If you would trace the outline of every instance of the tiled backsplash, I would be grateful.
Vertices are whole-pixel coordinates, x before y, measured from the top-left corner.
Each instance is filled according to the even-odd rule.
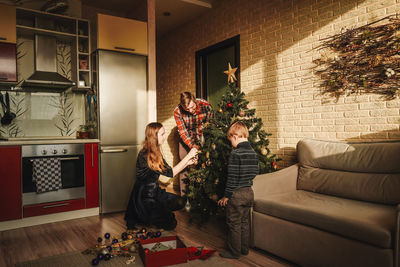
[[[8,91],[10,96],[10,110],[17,115],[10,125],[4,125],[0,124],[0,135],[3,137],[33,137],[74,136],[79,125],[85,124],[85,114],[84,95],[80,94],[46,93],[38,93],[16,92]],[[1,107],[0,114],[2,117],[5,111]],[[1,92],[4,96],[6,92]]]

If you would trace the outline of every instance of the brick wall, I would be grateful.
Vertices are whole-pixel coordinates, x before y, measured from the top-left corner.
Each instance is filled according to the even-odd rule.
[[[168,141],[163,148],[167,161],[175,164],[177,160],[176,145],[177,138],[173,110],[177,103],[181,92],[188,91],[195,93],[195,52],[199,50],[236,35],[240,34],[240,65],[241,88],[246,94],[251,106],[257,110],[256,115],[263,118],[265,131],[272,133],[270,148],[282,158],[281,166],[286,166],[295,162],[295,146],[299,139],[310,138],[329,140],[363,141],[367,140],[400,139],[399,122],[400,100],[385,101],[376,95],[365,95],[335,99],[320,96],[317,77],[312,74],[312,60],[319,57],[319,51],[311,50],[320,44],[319,39],[340,32],[342,28],[356,27],[400,11],[400,0],[280,0],[217,0],[210,11],[199,18],[171,32],[164,38],[157,41],[157,120],[163,123],[169,136]]]

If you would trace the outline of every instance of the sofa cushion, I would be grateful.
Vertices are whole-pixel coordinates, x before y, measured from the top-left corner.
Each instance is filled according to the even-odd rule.
[[[368,201],[377,203],[390,204],[394,205],[400,202],[400,174],[361,173],[323,169],[305,166],[299,168],[299,176],[297,182],[297,188],[313,192],[348,198],[352,199]]]
[[[392,248],[392,234],[394,231],[397,211],[396,206],[384,205],[347,199],[300,190],[288,193],[276,194],[260,198],[255,200],[254,210],[261,213],[309,226],[367,243],[384,248]]]
[[[349,198],[386,204],[395,204],[400,203],[400,160],[400,142],[351,143],[334,142],[305,139],[297,143],[297,152],[299,163],[299,174],[297,184],[297,189],[306,190],[314,192]]]

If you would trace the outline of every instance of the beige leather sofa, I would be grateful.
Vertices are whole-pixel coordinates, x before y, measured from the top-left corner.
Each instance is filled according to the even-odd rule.
[[[400,222],[400,142],[351,143],[333,142],[305,139],[297,144],[298,164],[273,173],[260,175],[254,179],[255,204],[252,213],[252,245],[302,266],[399,266],[400,242],[399,238]]]

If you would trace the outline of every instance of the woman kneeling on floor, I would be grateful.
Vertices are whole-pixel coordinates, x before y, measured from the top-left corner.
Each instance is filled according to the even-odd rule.
[[[186,199],[161,189],[158,182],[159,176],[162,175],[172,178],[188,166],[196,162],[197,149],[193,148],[182,161],[172,168],[167,164],[162,155],[160,148],[166,139],[165,134],[165,130],[161,123],[154,122],[147,125],[145,131],[145,139],[143,146],[138,155],[136,166],[136,180],[129,201],[125,216],[128,230],[134,230],[136,224],[149,226],[153,225],[166,230],[171,230],[175,228],[177,224],[173,211],[181,209],[184,207]]]

